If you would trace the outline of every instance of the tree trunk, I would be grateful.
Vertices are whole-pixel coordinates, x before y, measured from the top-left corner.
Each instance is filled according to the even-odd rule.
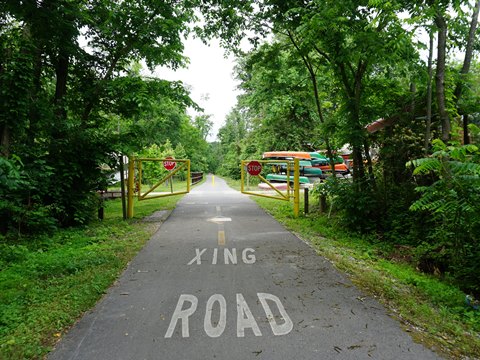
[[[470,144],[469,129],[468,130],[469,120],[469,116],[468,114],[464,114],[463,117],[463,136],[464,144],[466,145]]]
[[[435,22],[437,26],[438,30],[437,60],[436,83],[436,94],[438,110],[442,128],[442,140],[445,142],[450,139],[451,126],[449,116],[446,107],[445,84],[446,51],[447,29],[447,24],[444,16],[437,11],[435,18]]]
[[[0,152],[1,156],[8,157],[9,157],[10,145],[10,134],[7,122],[4,122],[3,127],[2,125],[0,136],[1,134],[0,141]],[[3,68],[1,61],[0,63],[0,77],[4,72],[4,66]]]
[[[410,109],[411,117],[412,121],[415,122],[416,116],[416,97],[415,99],[416,93],[416,86],[414,82],[412,82],[410,86],[410,90],[412,98],[411,101]]]
[[[56,108],[55,111],[58,120],[65,120],[67,116],[66,108],[65,103],[65,97],[67,93],[68,70],[69,64],[69,59],[68,55],[61,51],[59,55],[57,60],[56,73],[56,85],[54,103]]]
[[[359,181],[365,177],[365,172],[364,168],[362,152],[362,148],[359,146],[353,145],[352,147],[353,169],[353,177],[354,181]]]
[[[427,91],[427,101],[426,127],[425,132],[424,149],[425,155],[427,155],[430,147],[431,128],[432,114],[432,77],[433,71],[432,67],[433,61],[433,49],[434,43],[433,32],[434,31],[430,30],[429,54],[428,61],[428,68]]]
[[[29,125],[27,128],[26,137],[26,143],[33,147],[36,137],[38,136],[40,124],[39,125],[41,116],[38,109],[39,94],[42,86],[41,82],[43,62],[42,60],[43,46],[44,45],[38,44],[35,49],[34,54],[33,83],[33,87],[31,95],[32,105],[31,105],[28,117]]]
[[[354,167],[354,181],[358,180],[361,181],[365,178],[365,167],[363,161],[362,146],[364,149],[368,139],[365,138],[364,131],[360,123],[360,108],[363,76],[367,67],[367,62],[359,61],[354,80],[353,93],[354,97],[351,100],[353,109],[352,118],[352,131],[355,132],[354,138],[356,138],[353,145]],[[373,167],[372,169],[372,181],[375,182],[375,179],[373,175]],[[369,154],[366,154],[368,162]],[[355,171],[359,173],[355,177]],[[371,166],[371,158],[370,160],[369,166]]]
[[[472,16],[466,48],[464,60],[462,68],[460,72],[460,78],[456,86],[454,93],[454,97],[457,105],[461,97],[463,88],[463,82],[465,75],[469,73],[472,59],[473,55],[474,45],[476,37],[475,36],[478,24],[478,18],[480,10],[480,0],[477,0]],[[459,113],[464,115],[463,117],[464,143],[467,144],[469,143],[468,116],[459,108]]]
[[[316,76],[311,63],[309,63],[307,67],[309,71],[314,90],[314,94],[316,105],[318,115],[321,123],[324,123],[323,110],[321,105]],[[325,139],[327,150],[327,155],[330,161],[330,168],[335,179],[336,179],[335,168],[335,163],[333,154],[329,138],[329,133],[325,134]],[[304,58],[304,60],[307,65],[307,62]]]
[[[365,156],[367,163],[368,172],[370,180],[371,181],[374,188],[375,190],[376,188],[376,182],[375,175],[373,169],[373,163],[370,154],[370,148],[367,137],[364,140],[364,148]]]
[[[460,74],[463,75],[469,73],[472,59],[473,55],[474,46],[476,37],[475,36],[477,28],[478,22],[478,18],[480,10],[480,0],[477,0],[477,2],[473,12],[468,36],[463,65]],[[454,93],[455,98],[458,103],[459,98],[460,99],[462,91],[462,75],[460,80],[457,84]]]
[[[0,152],[2,156],[8,158],[10,154],[10,131],[7,124],[5,123],[2,128],[1,136],[0,141]]]
[[[317,78],[315,73],[314,68],[309,56],[303,54],[294,37],[292,33],[289,30],[288,34],[290,40],[294,46],[301,57],[309,73],[312,84],[313,85],[314,95],[317,113],[319,117],[320,123],[324,123],[323,109],[322,109],[318,87]],[[329,159],[330,168],[335,180],[336,178],[335,167],[335,163],[331,146],[328,134],[325,134],[325,139],[327,150],[327,155]]]

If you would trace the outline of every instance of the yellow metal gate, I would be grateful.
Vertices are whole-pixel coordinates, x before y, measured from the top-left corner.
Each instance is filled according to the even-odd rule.
[[[160,158],[135,158],[131,157],[129,161],[128,172],[128,198],[127,217],[132,219],[134,210],[133,208],[135,187],[137,188],[138,198],[139,201],[147,200],[157,198],[190,193],[191,181],[190,160],[186,159]],[[142,164],[146,162],[162,162],[164,167],[169,172],[145,191],[142,191],[142,177],[143,173]],[[173,186],[173,176],[184,170],[186,171],[186,188],[179,191],[174,191]],[[170,191],[154,192],[160,185],[167,183],[168,181],[170,185]],[[137,178],[135,172],[135,167],[137,170]],[[137,181],[135,183],[135,177]]]
[[[294,215],[299,216],[300,200],[300,172],[299,159],[295,159],[291,160],[241,160],[241,192],[245,194],[288,201],[293,197],[294,203]],[[274,173],[278,173],[279,168],[285,168],[285,178],[286,188],[284,192],[283,192],[265,176],[265,169]],[[274,195],[267,194],[259,191],[250,191],[248,184],[250,177],[257,177],[268,189],[273,191]],[[247,189],[244,188],[247,182]],[[257,164],[261,164],[259,169]],[[254,169],[249,169],[251,167]]]

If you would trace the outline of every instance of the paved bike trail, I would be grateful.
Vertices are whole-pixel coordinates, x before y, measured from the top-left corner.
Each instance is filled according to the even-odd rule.
[[[335,270],[330,263],[263,211],[251,199],[228,187],[222,179],[208,177],[205,183],[196,187],[178,203],[176,208],[101,301],[74,326],[49,356],[49,360],[70,359],[134,360],[179,359],[404,359],[439,359],[438,355],[413,341],[375,300],[363,294],[351,284],[347,277]]]

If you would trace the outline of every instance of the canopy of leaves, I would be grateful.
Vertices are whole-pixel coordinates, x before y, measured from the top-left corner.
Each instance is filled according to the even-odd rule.
[[[234,36],[240,23],[234,7],[246,8],[236,0],[221,5],[214,1],[168,1],[134,0],[116,1],[90,0],[73,1],[65,0],[31,1],[7,0],[0,3],[0,146],[3,173],[1,186],[11,190],[2,202],[0,217],[3,233],[12,228],[18,232],[41,231],[56,225],[66,226],[87,222],[97,209],[95,190],[106,187],[105,168],[115,169],[118,153],[133,154],[154,144],[163,145],[168,139],[176,150],[183,148],[185,155],[191,157],[195,169],[206,170],[208,145],[205,140],[209,130],[208,118],[193,123],[186,114],[187,107],[196,107],[182,83],[139,76],[139,64],[144,64],[151,70],[160,65],[175,69],[188,63],[183,54],[183,40],[202,11],[216,10],[205,15],[208,21],[203,30],[204,40],[218,33],[228,43],[227,36]]]
[[[449,144],[446,149],[448,161],[441,160],[437,151],[429,158],[430,143],[444,133],[444,112],[452,121],[452,138],[458,139],[462,134],[455,118],[459,114],[464,115],[463,134],[473,143],[479,139],[467,126],[467,122],[478,123],[480,110],[478,98],[478,62],[474,61],[468,71],[457,61],[446,61],[445,68],[430,68],[421,55],[428,47],[422,40],[422,32],[433,33],[447,28],[446,59],[453,60],[454,52],[465,52],[468,45],[478,50],[478,35],[471,44],[470,32],[475,19],[474,1],[442,1],[430,2],[392,1],[287,1],[267,0],[259,2],[247,21],[270,30],[273,34],[270,39],[238,59],[237,75],[244,93],[219,134],[223,173],[238,177],[238,160],[258,156],[265,150],[310,150],[329,147],[334,150],[347,145],[351,151],[353,180],[328,186],[332,208],[349,228],[364,232],[375,231],[383,241],[418,246],[426,237],[432,246],[426,248],[425,257],[444,248],[451,275],[463,281],[464,288],[476,291],[472,279],[463,276],[475,267],[471,261],[455,261],[462,258],[455,249],[467,254],[478,243],[478,210],[475,205],[478,183],[477,164],[472,160],[475,156],[457,158],[459,154],[472,148]],[[365,127],[379,118],[384,126],[370,134]],[[441,179],[441,169],[446,169],[453,177]],[[428,98],[434,92],[441,93],[430,105]],[[415,175],[412,166],[404,167],[409,162],[418,166]],[[429,174],[420,175],[421,169],[430,170]],[[431,80],[437,71],[437,82]],[[463,211],[469,217],[459,215]]]

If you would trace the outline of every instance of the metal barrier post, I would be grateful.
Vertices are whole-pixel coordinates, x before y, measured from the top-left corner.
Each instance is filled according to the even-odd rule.
[[[243,193],[245,191],[244,188],[244,173],[245,161],[242,160],[241,163],[241,192]]]
[[[294,162],[294,216],[297,217],[299,216],[300,201],[299,199],[300,195],[299,186],[300,188],[299,176],[300,168],[299,163],[299,159],[295,157]]]
[[[128,196],[127,217],[128,218],[133,218],[133,207],[134,185],[134,161],[135,161],[133,157],[129,157],[128,170],[128,182],[127,186]]]
[[[187,163],[187,193],[190,192],[191,172],[190,164],[190,160],[188,158]],[[172,180],[173,182],[173,179]]]
[[[309,190],[310,189],[306,188],[304,190],[304,213],[307,214],[309,213]]]

